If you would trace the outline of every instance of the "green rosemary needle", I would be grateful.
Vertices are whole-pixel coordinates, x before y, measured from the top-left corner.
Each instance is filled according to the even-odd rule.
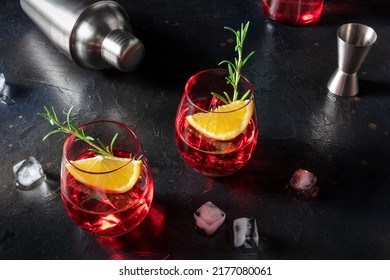
[[[87,143],[91,146],[90,151],[93,151],[102,156],[114,156],[113,149],[114,144],[118,136],[118,132],[114,135],[109,146],[103,144],[100,139],[96,139],[97,144],[94,138],[86,135],[84,131],[76,126],[70,119],[73,106],[69,109],[66,118],[66,122],[62,123],[59,118],[53,106],[50,111],[45,105],[44,107],[45,113],[38,113],[39,116],[49,121],[51,125],[59,127],[58,128],[48,133],[43,137],[43,141],[52,135],[61,133],[74,135],[78,139],[83,141]]]
[[[238,90],[238,86],[240,79],[241,75],[241,71],[249,59],[255,52],[253,51],[243,58],[243,48],[250,22],[248,21],[245,25],[241,24],[240,30],[235,30],[229,27],[223,27],[226,29],[232,31],[235,35],[236,43],[235,50],[237,53],[237,57],[235,57],[233,62],[226,60],[221,61],[218,65],[226,64],[228,69],[229,74],[226,78],[228,84],[232,85],[233,89],[233,98],[227,92],[223,92],[223,95],[213,92],[211,94],[217,97],[226,104],[233,102],[238,100],[239,91]],[[241,96],[240,100],[245,100],[251,91],[249,90]]]

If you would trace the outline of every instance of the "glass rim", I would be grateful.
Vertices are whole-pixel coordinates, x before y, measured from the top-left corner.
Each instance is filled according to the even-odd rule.
[[[89,122],[79,126],[80,127],[77,128],[82,129],[88,126],[101,123],[107,123],[117,125],[123,128],[131,134],[134,138],[137,145],[136,150],[136,152],[132,153],[130,153],[131,158],[127,158],[130,160],[117,168],[103,172],[93,172],[82,169],[74,165],[71,160],[69,160],[67,151],[63,148],[63,155],[65,160],[67,164],[71,165],[73,169],[74,168],[84,173],[98,175],[108,174],[119,170],[123,168],[129,164],[133,161],[138,157],[141,150],[141,147],[139,139],[137,135],[133,129],[123,123],[111,120],[97,120],[95,121]],[[69,145],[71,141],[75,141],[76,137],[77,136],[71,135],[70,135],[66,137],[63,147],[65,147]]]
[[[248,102],[242,106],[233,110],[231,110],[223,112],[217,112],[206,109],[204,109],[198,106],[195,102],[189,95],[189,90],[187,89],[190,81],[199,75],[208,72],[224,72],[228,73],[228,69],[222,68],[210,68],[212,69],[208,69],[200,71],[190,77],[187,81],[185,87],[184,93],[186,98],[191,105],[198,110],[204,112],[204,113],[225,114],[230,113],[241,110],[247,106],[251,102]],[[249,98],[244,100],[253,100],[254,102],[254,88],[252,84],[247,77],[242,74],[240,74],[240,83],[243,81],[248,84],[250,92],[248,96]],[[210,91],[210,95],[212,96],[211,93]],[[223,104],[226,105],[228,104]]]

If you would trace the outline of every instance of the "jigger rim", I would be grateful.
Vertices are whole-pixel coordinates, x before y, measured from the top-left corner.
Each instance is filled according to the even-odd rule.
[[[348,23],[341,25],[337,30],[337,35],[338,39],[342,40],[345,44],[358,47],[368,47],[372,45],[376,42],[377,38],[377,34],[373,28],[367,25],[360,23]],[[351,35],[355,35],[352,39],[354,39],[359,38],[360,42],[351,42],[351,38],[350,40]],[[354,32],[358,32],[362,33],[357,35],[363,35],[362,36],[364,37],[356,37],[356,35],[352,33]],[[363,38],[365,40],[360,40]]]

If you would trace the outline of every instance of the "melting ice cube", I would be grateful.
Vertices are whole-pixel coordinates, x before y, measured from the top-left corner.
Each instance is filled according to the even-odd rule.
[[[0,102],[5,104],[8,105],[14,105],[15,103],[14,101],[5,94],[6,90],[6,88],[5,77],[3,73],[0,73]]]
[[[0,99],[1,103],[3,103],[7,105],[14,105],[15,103],[16,102],[12,100],[12,99],[5,95],[1,95],[0,93]]]
[[[18,189],[23,190],[30,190],[40,185],[46,180],[46,176],[39,162],[33,157],[30,157],[18,163],[13,166],[13,171],[15,175],[15,185]]]
[[[309,199],[317,197],[319,191],[319,187],[317,184],[317,177],[312,173],[306,170],[302,169],[297,169],[294,173],[287,186],[287,188],[290,192],[293,195],[299,198],[300,199]]]
[[[0,96],[1,96],[2,91],[5,87],[5,77],[3,73],[0,73]]]
[[[196,228],[203,231],[207,234],[210,235],[214,233],[221,225],[224,221],[226,217],[226,214],[211,202],[209,201],[204,204],[198,209],[196,210],[194,214],[194,218],[196,223]]]
[[[239,218],[234,220],[233,224],[234,240],[234,247],[238,248],[253,249],[258,248],[259,242],[259,237],[257,228],[256,219],[243,217],[244,218]]]

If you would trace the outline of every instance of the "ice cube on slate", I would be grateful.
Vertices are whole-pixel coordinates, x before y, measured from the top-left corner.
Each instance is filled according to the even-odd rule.
[[[0,73],[0,94],[5,86],[5,77],[3,73]]]
[[[294,173],[287,186],[287,188],[291,194],[301,199],[308,199],[315,198],[318,194],[319,190],[319,186],[317,184],[317,176],[312,173],[306,170],[302,169],[297,169]]]
[[[234,240],[234,247],[238,248],[253,249],[257,248],[259,244],[259,238],[256,220],[255,218],[248,218],[244,217],[240,218],[234,220],[233,224]]]
[[[46,176],[39,162],[35,158],[30,156],[30,157],[18,163],[13,166],[13,171],[15,175],[15,185],[18,189],[23,190],[30,190],[42,184],[46,180]]]
[[[0,73],[0,102],[5,104],[8,105],[14,105],[15,103],[14,101],[5,94],[6,88],[5,77],[3,73]]]
[[[209,201],[208,201],[195,211],[194,216],[194,217],[196,224],[196,228],[203,231],[207,234],[210,235],[214,233],[222,224],[226,218],[226,214],[211,202]]]

